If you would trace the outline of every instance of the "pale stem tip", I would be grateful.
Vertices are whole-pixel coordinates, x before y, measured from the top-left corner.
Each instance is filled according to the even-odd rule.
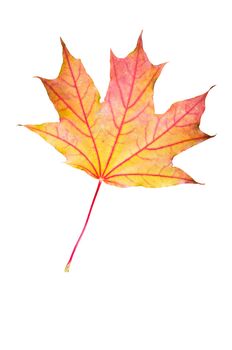
[[[70,270],[70,264],[67,264],[64,270],[64,272],[69,272]]]

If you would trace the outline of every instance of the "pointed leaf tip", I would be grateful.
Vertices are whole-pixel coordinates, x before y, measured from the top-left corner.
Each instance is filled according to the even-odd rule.
[[[47,80],[47,79],[40,76],[33,76],[33,78],[39,79],[42,83],[46,80]]]
[[[66,46],[61,36],[60,39],[60,40],[62,47]]]
[[[117,58],[117,57],[114,53],[112,49],[110,49],[110,59],[113,58]]]
[[[211,90],[217,85],[212,85],[206,92],[205,94],[207,95],[210,91]]]
[[[205,186],[206,184],[202,182],[199,182],[195,181],[194,184],[201,185],[201,186]]]
[[[138,38],[137,43],[137,47],[143,47],[143,41],[142,37],[143,33],[143,30],[142,30]]]
[[[217,134],[212,134],[214,135],[207,135],[208,140],[209,139],[213,138],[217,136]]]
[[[215,87],[216,87],[216,84],[215,84],[211,86],[209,90],[209,91]]]
[[[69,56],[70,54],[70,53],[65,43],[61,37],[60,36],[60,41],[62,46],[63,52],[63,56],[65,55],[65,51]]]

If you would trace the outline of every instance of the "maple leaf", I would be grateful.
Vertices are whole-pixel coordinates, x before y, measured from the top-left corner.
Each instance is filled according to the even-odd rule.
[[[84,227],[75,245],[65,270],[68,271],[74,254],[87,225],[93,206],[102,182],[122,187],[133,186],[158,187],[197,182],[182,170],[172,165],[173,157],[185,150],[211,137],[199,129],[200,120],[205,108],[205,100],[208,92],[193,98],[174,103],[164,114],[155,114],[153,100],[153,87],[165,64],[155,65],[151,64],[143,48],[142,35],[140,35],[135,50],[124,58],[118,58],[111,52],[110,82],[104,102],[100,104],[100,95],[92,80],[85,70],[81,60],[73,57],[70,53],[62,40],[63,54],[63,63],[58,77],[52,80],[40,78],[46,89],[49,97],[59,114],[60,121],[35,125],[24,125],[29,129],[37,133],[66,157],[67,164],[84,171],[99,181]]]

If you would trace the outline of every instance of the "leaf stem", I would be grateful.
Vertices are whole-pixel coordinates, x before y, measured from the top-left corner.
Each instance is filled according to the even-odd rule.
[[[67,272],[69,272],[71,263],[77,247],[84,233],[90,217],[95,201],[100,188],[102,181],[101,183],[101,179],[98,183],[98,185],[92,201],[87,217],[84,225],[80,235],[74,247],[68,262],[66,266],[64,271]]]

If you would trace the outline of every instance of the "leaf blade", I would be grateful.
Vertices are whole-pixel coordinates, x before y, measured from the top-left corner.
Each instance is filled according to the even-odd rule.
[[[154,85],[166,63],[154,66],[149,60],[143,48],[142,33],[137,42],[136,48],[124,58],[118,58],[111,51],[111,61],[110,82],[104,102],[100,105],[100,96],[92,80],[85,70],[80,60],[72,57],[61,38],[63,50],[63,63],[57,79],[48,79],[40,78],[46,89],[49,97],[59,114],[60,121],[56,123],[46,123],[38,125],[26,125],[29,129],[36,132],[65,156],[69,165],[83,170],[92,176],[113,185],[122,186],[133,186],[158,187],[173,184],[184,183],[196,183],[193,179],[180,169],[173,167],[172,162],[174,156],[191,147],[210,138],[210,136],[201,131],[199,127],[201,117],[205,109],[205,100],[209,91],[193,98],[174,103],[164,114],[155,114],[153,99],[153,93]]]

